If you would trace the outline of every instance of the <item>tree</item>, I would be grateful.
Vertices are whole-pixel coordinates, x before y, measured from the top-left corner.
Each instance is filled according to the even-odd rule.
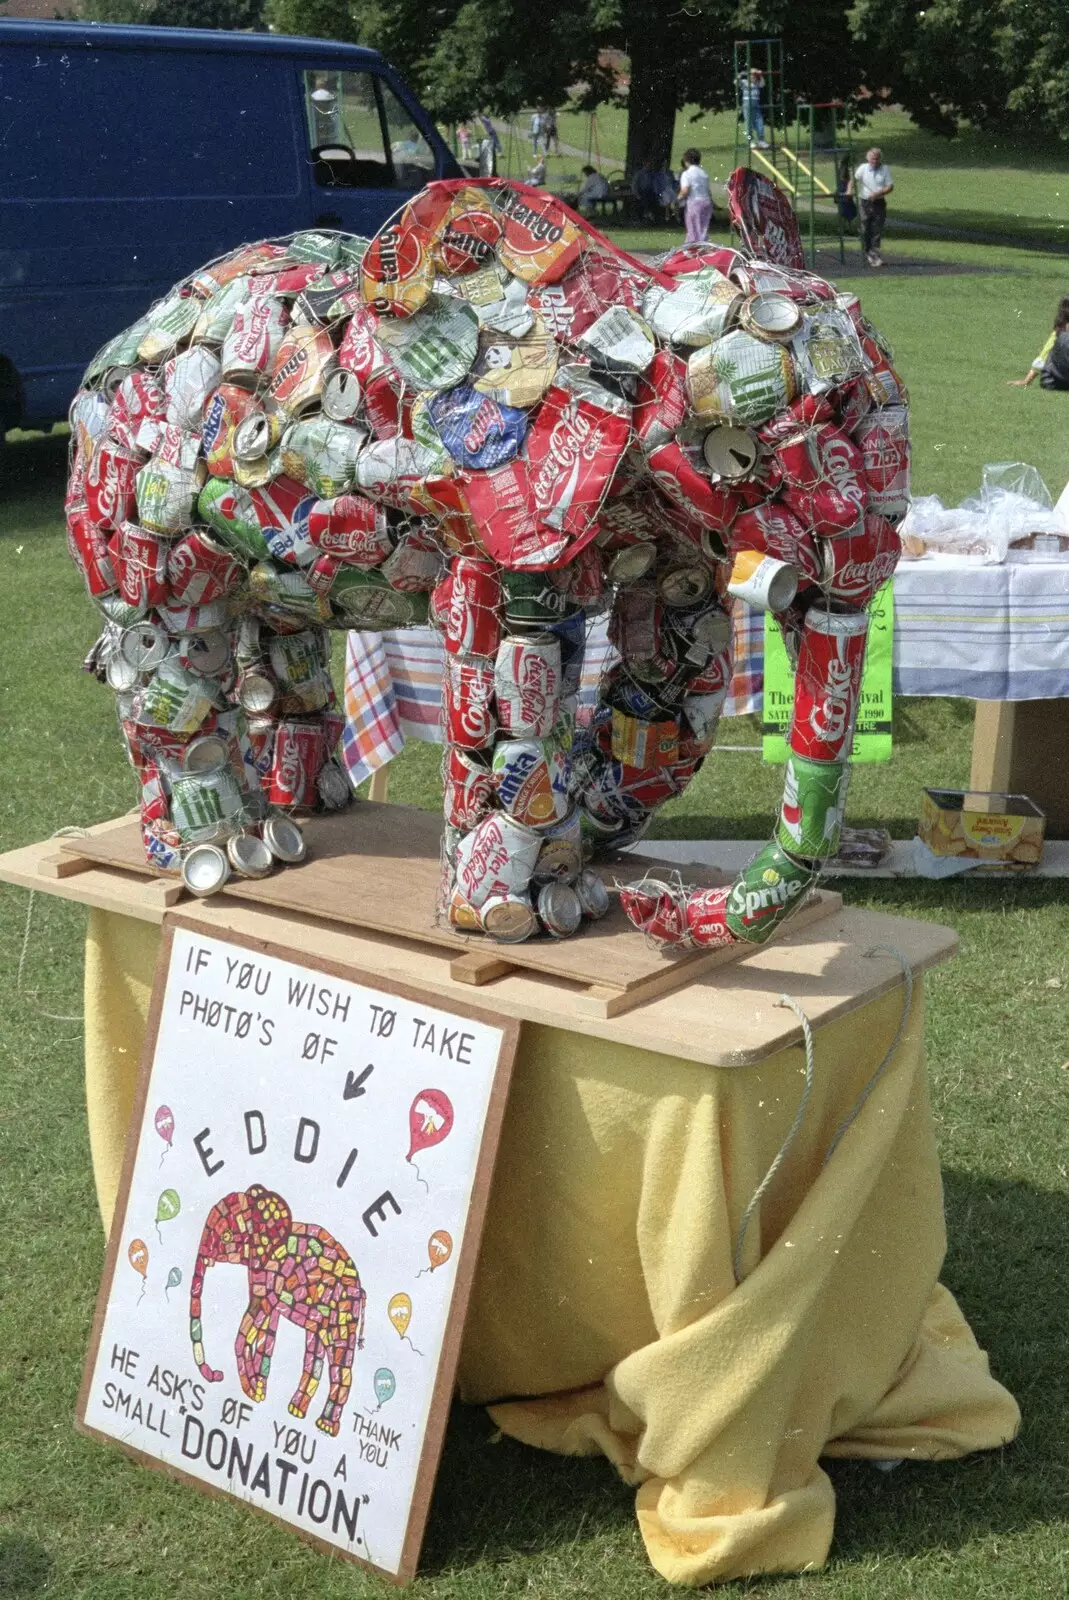
[[[145,24],[176,27],[239,30],[257,29],[263,25],[263,0],[84,0],[79,12],[80,17],[103,22]]]
[[[953,134],[962,115],[981,126],[1007,118],[1010,88],[1000,60],[997,41],[1005,0],[887,0],[857,0],[849,14],[850,27],[863,53],[869,83],[888,89],[921,126],[938,133]]]

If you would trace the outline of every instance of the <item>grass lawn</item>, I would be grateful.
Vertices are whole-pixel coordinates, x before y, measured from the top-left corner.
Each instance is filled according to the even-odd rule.
[[[894,170],[895,190],[889,205],[892,232],[909,234],[909,222],[1024,241],[1047,248],[1064,248],[1069,238],[1069,152],[1055,139],[1025,142],[964,127],[953,140],[922,132],[899,110],[880,110],[851,136],[858,163],[869,146],[877,143]],[[597,112],[593,141],[589,114],[558,114],[559,140],[582,155],[566,153],[548,160],[549,183],[562,173],[576,175],[588,152],[607,174],[622,169],[626,142],[626,111],[606,106]],[[677,117],[671,169],[678,174],[683,150],[692,145],[702,150],[703,164],[715,181],[725,181],[734,167],[734,113],[695,113],[687,107]],[[516,137],[510,142],[503,128],[504,155],[510,175],[523,176],[531,159],[529,141]],[[830,160],[818,161],[818,176],[829,183]],[[520,117],[515,126],[525,134],[530,117]],[[788,140],[794,149],[793,129]]]
[[[1069,1114],[1069,906],[1063,883],[857,884],[845,888],[851,901],[952,924],[962,935],[961,957],[929,978],[929,1060],[945,1170],[951,1246],[944,1275],[1026,1414],[1022,1439],[1005,1453],[934,1467],[906,1466],[888,1478],[860,1464],[832,1464],[840,1505],[832,1561],[826,1572],[732,1587],[763,1600],[788,1592],[802,1600],[1063,1600],[1069,1590],[1069,1390],[1064,1361],[1069,1309]],[[84,914],[42,896],[18,989],[27,896],[0,887],[0,960],[9,979],[0,992],[0,1165],[6,1293],[0,1295],[0,1595],[50,1595],[75,1600],[280,1600],[387,1595],[386,1585],[323,1557],[238,1506],[210,1501],[74,1434],[71,1421],[103,1253],[91,1175],[81,1081],[80,990]],[[36,437],[12,443],[0,493],[3,762],[0,845],[5,848],[113,814],[134,800],[107,692],[77,670],[96,629],[60,530],[64,441]],[[864,303],[893,340],[913,394],[917,489],[954,499],[976,487],[983,461],[1019,456],[1040,466],[1054,490],[1069,477],[1069,443],[1059,397],[1002,387],[1033,355],[1060,289],[1061,262],[1033,252],[910,245],[911,255],[933,254],[1000,269],[996,275],[869,281]],[[456,1408],[436,1493],[418,1594],[442,1600],[519,1596],[643,1600],[669,1592],[647,1567],[634,1523],[631,1496],[604,1461],[562,1460],[492,1439],[484,1414]],[[851,793],[851,821],[884,821],[898,834],[912,833],[921,783],[965,779],[972,707],[967,702],[903,700],[896,707],[896,757],[889,767],[859,771]],[[714,754],[691,790],[658,818],[660,835],[765,834],[781,779],[750,753]],[[416,745],[397,762],[392,798],[436,806],[438,753]],[[725,743],[757,741],[747,720],[726,726]]]

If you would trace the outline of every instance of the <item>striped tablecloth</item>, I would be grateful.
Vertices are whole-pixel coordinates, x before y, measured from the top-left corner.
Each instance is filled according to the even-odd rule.
[[[989,566],[962,558],[929,556],[900,565],[895,577],[894,692],[905,695],[958,696],[989,700],[1019,700],[1069,697],[1069,562],[1017,563]],[[439,635],[430,628],[349,634],[346,669],[343,756],[353,784],[359,783],[399,753],[407,737],[441,743],[440,712],[445,655]],[[735,674],[724,714],[737,715],[762,710],[763,616],[739,604],[735,620]],[[579,712],[593,705],[600,676],[611,656],[604,620],[598,620],[589,638]]]

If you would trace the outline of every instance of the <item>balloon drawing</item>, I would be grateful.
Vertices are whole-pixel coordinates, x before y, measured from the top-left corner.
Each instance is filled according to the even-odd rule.
[[[178,1287],[182,1281],[182,1273],[180,1268],[173,1266],[169,1271],[165,1287],[165,1299],[169,1300],[169,1289]]]
[[[177,1191],[172,1188],[168,1188],[161,1192],[157,1202],[156,1225],[157,1235],[163,1243],[158,1224],[162,1221],[169,1221],[177,1217],[181,1209],[181,1202]]]
[[[396,1385],[394,1374],[389,1368],[381,1367],[375,1372],[373,1381],[375,1393],[380,1407],[392,1397],[395,1391]]]
[[[401,1338],[405,1338],[412,1313],[412,1304],[411,1299],[407,1293],[399,1292],[390,1299],[387,1309],[388,1315],[393,1325]]]
[[[431,1271],[447,1262],[451,1256],[453,1249],[453,1241],[451,1236],[446,1230],[436,1230],[430,1237],[428,1241],[428,1253]]]
[[[170,1107],[162,1104],[155,1113],[154,1124],[157,1133],[164,1142],[166,1148],[161,1156],[161,1162],[172,1147],[175,1124],[174,1117]]]
[[[142,1276],[143,1281],[137,1304],[139,1304],[144,1295],[147,1281],[147,1269],[149,1254],[147,1246],[141,1239],[135,1238],[129,1243],[127,1255],[131,1265],[138,1274]]]
[[[416,1152],[435,1146],[444,1140],[451,1130],[454,1118],[453,1107],[447,1095],[439,1089],[429,1088],[422,1091],[415,1097],[409,1114],[410,1136],[410,1148],[406,1159],[410,1161]]]

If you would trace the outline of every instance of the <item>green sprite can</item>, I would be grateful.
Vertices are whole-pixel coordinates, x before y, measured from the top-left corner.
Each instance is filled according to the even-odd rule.
[[[559,621],[577,609],[571,597],[552,583],[546,572],[503,571],[500,575],[504,593],[504,614],[506,622],[513,624],[543,624]]]
[[[149,327],[138,344],[137,353],[140,360],[153,364],[173,353],[192,332],[203,308],[203,301],[191,293],[175,293],[148,314]]]
[[[800,904],[815,878],[815,872],[811,866],[794,860],[772,839],[743,870],[732,886],[726,905],[726,923],[731,933],[740,940],[757,944],[764,943]]]
[[[779,843],[793,855],[812,861],[819,861],[835,854],[839,845],[849,769],[845,763],[814,761],[790,752],[785,771],[784,794],[776,836]]]
[[[329,598],[334,616],[341,625],[356,628],[387,628],[427,623],[429,612],[429,596],[423,592],[410,592],[394,589],[378,569],[368,570],[345,566],[337,575],[331,587]]]
[[[198,497],[197,508],[200,519],[216,531],[227,548],[246,560],[263,560],[269,558],[270,553],[259,524],[252,499],[243,487],[228,479],[210,477]]]
[[[357,457],[368,437],[365,429],[335,422],[322,414],[292,423],[286,431],[281,441],[281,466],[287,475],[307,487],[320,499],[332,499],[346,491],[354,482]]]

